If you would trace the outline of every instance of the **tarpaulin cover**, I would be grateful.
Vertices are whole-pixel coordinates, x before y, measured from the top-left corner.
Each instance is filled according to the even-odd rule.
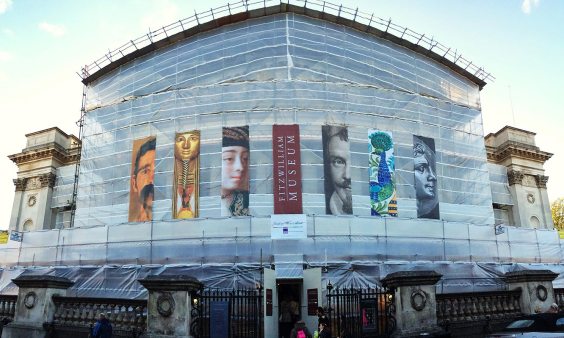
[[[273,214],[272,124],[296,124],[300,125],[303,211],[308,214],[325,214],[321,128],[328,124],[347,126],[350,139],[353,215],[370,215],[366,134],[369,129],[393,132],[398,216],[405,218],[416,218],[413,164],[413,134],[434,139],[436,148],[440,218],[446,221],[479,224],[495,224],[481,117],[478,86],[455,72],[422,55],[377,37],[332,23],[291,13],[284,13],[258,18],[217,28],[155,51],[117,68],[88,85],[75,226],[113,225],[127,222],[132,145],[134,140],[150,136],[156,136],[155,188],[153,220],[168,222],[172,217],[174,146],[175,131],[201,130],[200,169],[200,217],[216,217],[220,209],[222,127],[250,125],[250,212],[254,217]]]

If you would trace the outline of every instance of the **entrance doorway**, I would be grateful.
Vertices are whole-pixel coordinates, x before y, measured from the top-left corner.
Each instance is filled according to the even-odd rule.
[[[296,322],[301,319],[301,307],[302,299],[301,301],[302,289],[302,280],[293,280],[277,280],[278,307],[279,311],[279,316],[278,321],[279,331],[278,338],[290,338],[290,333]]]

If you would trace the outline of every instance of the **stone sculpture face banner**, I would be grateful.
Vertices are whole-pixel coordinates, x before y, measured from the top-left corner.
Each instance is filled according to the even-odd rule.
[[[414,183],[417,205],[417,218],[440,219],[437,181],[435,151],[435,144],[433,139],[414,135],[413,140],[414,172]]]
[[[174,152],[173,209],[173,218],[179,219],[196,218],[199,216],[199,181],[200,159],[200,131],[196,130],[191,131],[176,133],[175,137]]]
[[[133,144],[130,185],[130,196],[128,222],[143,222],[152,220],[152,212],[154,197],[154,180],[155,166],[156,144],[156,137],[152,136],[143,139],[135,140]]]
[[[390,132],[375,130],[368,130],[369,152],[369,185],[371,211],[371,215],[376,216],[397,216],[397,207],[395,173],[395,166],[394,147],[392,135]]]
[[[326,205],[326,213],[334,215],[352,214],[352,199],[350,161],[350,145],[347,128],[342,126],[322,126],[322,135],[324,163],[324,189]]]
[[[248,126],[243,126],[239,127],[224,127],[222,141],[222,172],[221,195],[221,216],[244,216],[249,215],[249,161],[250,157],[249,146],[249,130]]]

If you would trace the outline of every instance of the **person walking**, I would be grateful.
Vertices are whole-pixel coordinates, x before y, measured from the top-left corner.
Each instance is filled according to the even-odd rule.
[[[93,329],[92,334],[92,338],[112,338],[112,326],[110,322],[106,317],[104,313],[100,313],[99,318],[96,322]]]

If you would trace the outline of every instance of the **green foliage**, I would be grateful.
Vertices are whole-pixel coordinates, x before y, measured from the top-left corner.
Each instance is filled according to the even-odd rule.
[[[557,230],[564,230],[564,198],[557,198],[551,205],[551,212],[553,220],[554,226]]]

